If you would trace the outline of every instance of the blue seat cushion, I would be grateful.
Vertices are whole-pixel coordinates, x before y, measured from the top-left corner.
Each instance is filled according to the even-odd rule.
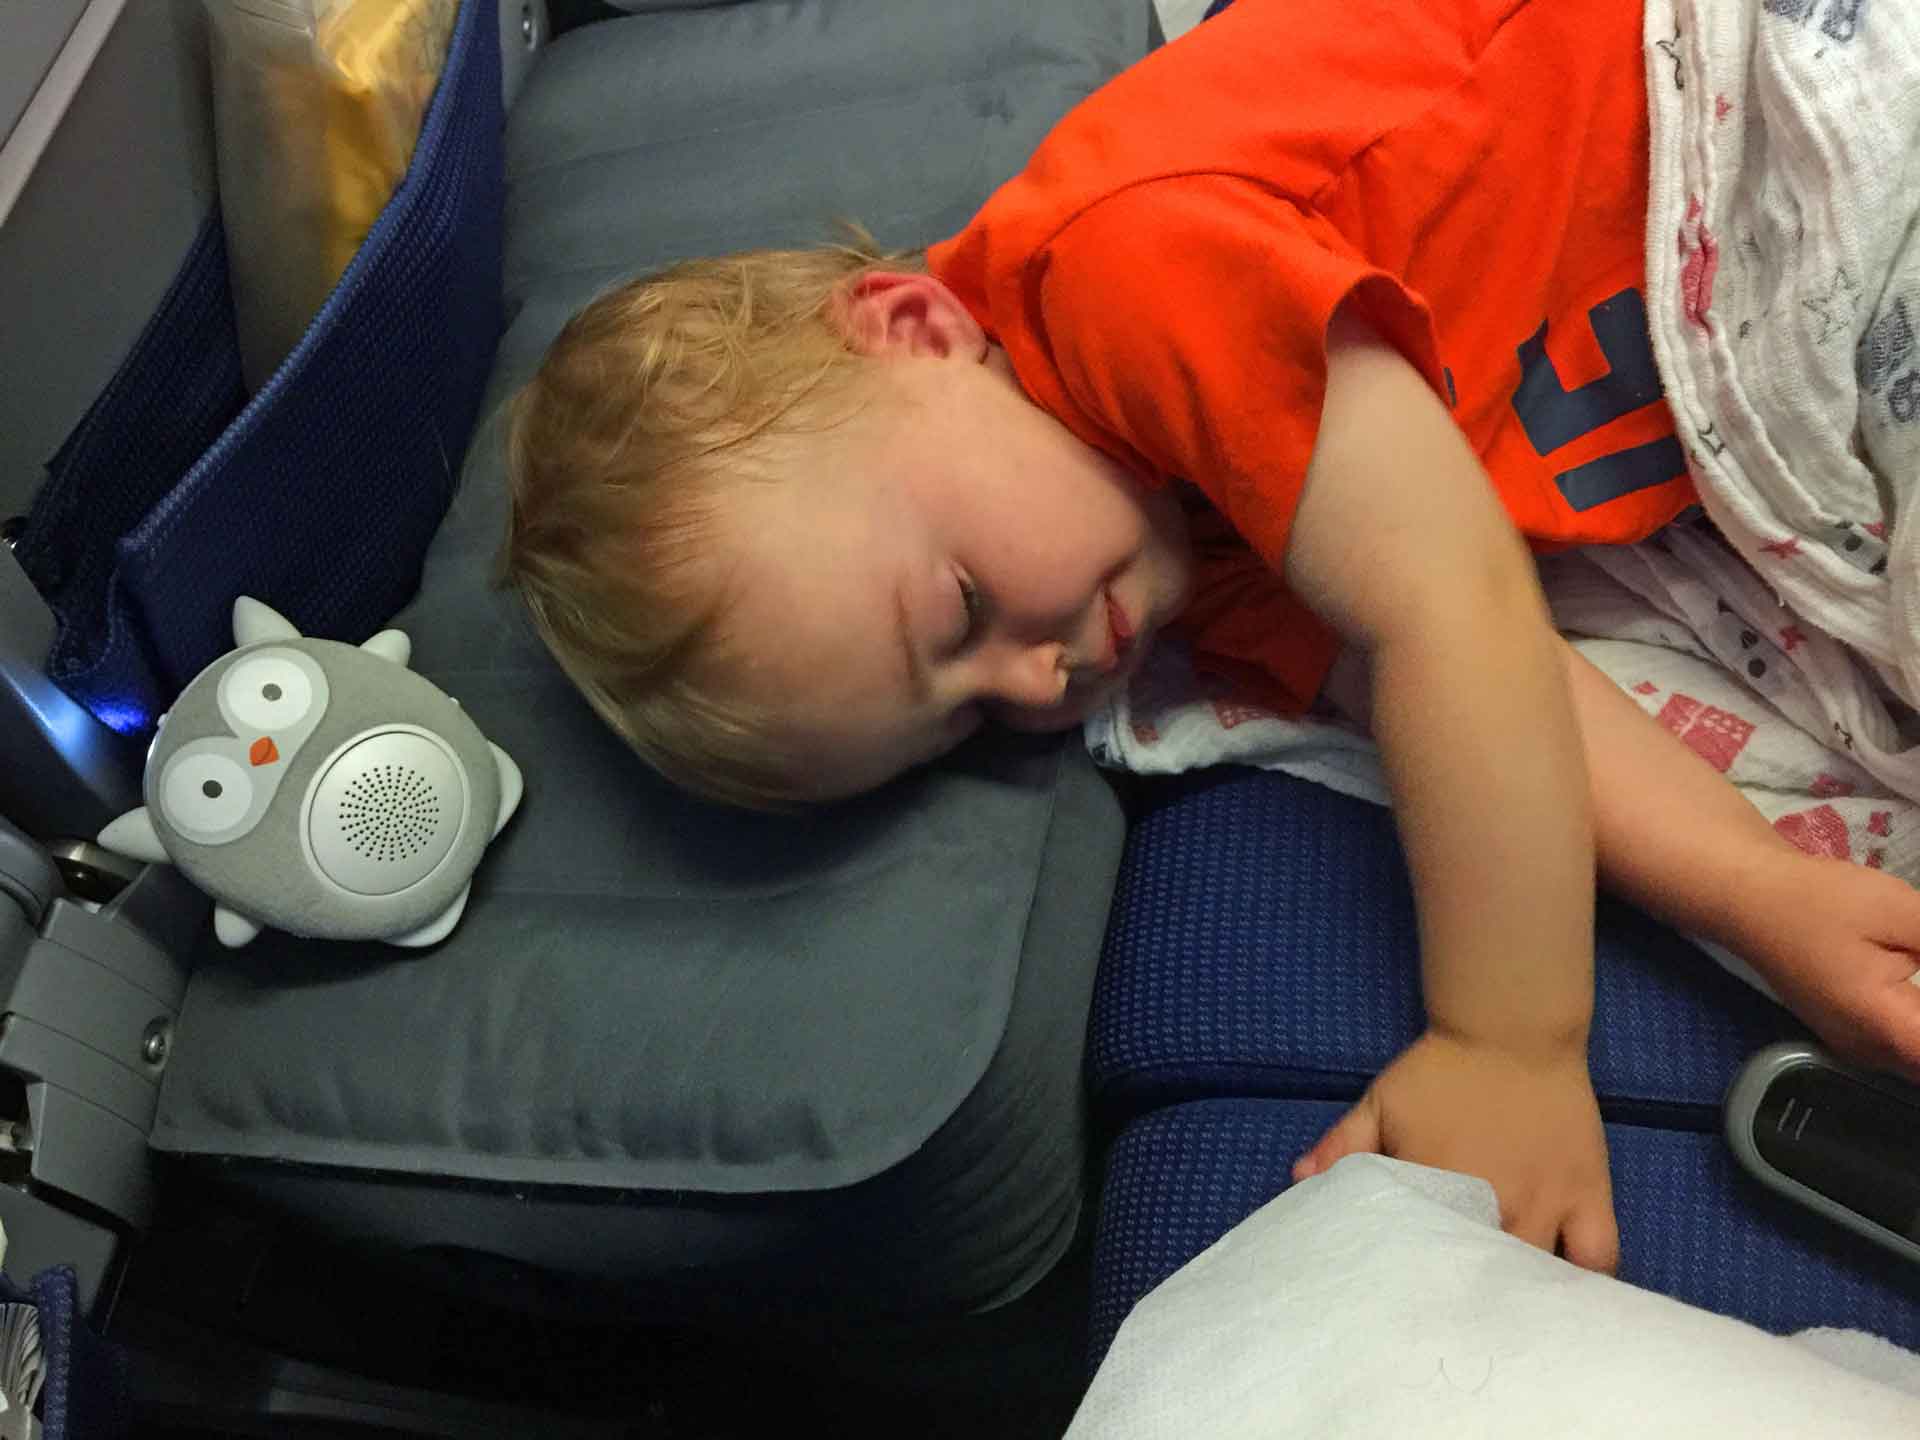
[[[1607,1129],[1622,1245],[1621,1279],[1777,1333],[1828,1325],[1870,1330],[1906,1347],[1920,1347],[1920,1270],[1769,1192],[1740,1172],[1725,1144],[1712,1135],[1612,1123]],[[1090,1368],[1096,1367],[1129,1310],[1149,1291],[1287,1186],[1291,1163],[1341,1112],[1338,1102],[1220,1099],[1177,1106],[1137,1120],[1120,1135],[1109,1154],[1095,1243]]]
[[[1350,1098],[1423,1026],[1414,910],[1408,877],[1390,813],[1312,784],[1269,772],[1224,768],[1148,785],[1129,839],[1097,984],[1089,1054],[1095,1098],[1111,1118],[1121,1119],[1167,1103],[1215,1095]],[[1698,1128],[1712,1127],[1724,1089],[1746,1056],[1771,1041],[1807,1034],[1790,1014],[1726,973],[1695,947],[1628,906],[1603,901],[1597,935],[1596,1008],[1589,1058],[1607,1118]]]

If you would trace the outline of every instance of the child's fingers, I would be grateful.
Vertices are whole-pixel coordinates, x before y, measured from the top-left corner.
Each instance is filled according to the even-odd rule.
[[[1293,1181],[1298,1182],[1320,1173],[1348,1154],[1378,1152],[1381,1148],[1378,1109],[1370,1090],[1307,1152],[1293,1166]]]
[[[1871,1061],[1894,1071],[1911,1081],[1920,1082],[1920,984],[1900,982],[1886,987],[1878,997],[1877,1012],[1873,1028],[1877,1054],[1867,1057]]]
[[[1554,1220],[1540,1216],[1508,1216],[1504,1206],[1502,1210],[1503,1227],[1508,1234],[1538,1249],[1554,1253],[1560,1230]]]
[[[1583,1268],[1610,1275],[1617,1271],[1620,1255],[1618,1227],[1609,1198],[1604,1196],[1596,1201],[1582,1203],[1567,1218],[1560,1235],[1561,1252],[1567,1260]]]

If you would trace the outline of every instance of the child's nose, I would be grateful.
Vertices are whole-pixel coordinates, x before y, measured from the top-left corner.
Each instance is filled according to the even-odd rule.
[[[1005,704],[1032,709],[1056,705],[1063,696],[1068,682],[1065,647],[1056,642],[1009,647],[1004,655],[998,657],[988,677],[988,698]]]

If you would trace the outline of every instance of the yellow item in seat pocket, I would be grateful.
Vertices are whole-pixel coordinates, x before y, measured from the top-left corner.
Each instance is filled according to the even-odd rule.
[[[258,390],[293,349],[404,176],[445,57],[459,0],[203,0],[210,22],[219,188],[244,374],[249,390]]]

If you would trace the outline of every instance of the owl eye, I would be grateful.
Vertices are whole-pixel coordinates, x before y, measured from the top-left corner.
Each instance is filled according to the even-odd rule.
[[[253,782],[245,768],[234,759],[215,753],[198,753],[180,757],[168,767],[161,789],[164,817],[177,828],[188,833],[212,834],[229,829],[245,817],[253,800]]]
[[[222,679],[220,692],[229,712],[241,726],[267,732],[283,731],[305,718],[313,701],[313,686],[303,669],[288,658],[262,656],[244,660],[232,667]]]

